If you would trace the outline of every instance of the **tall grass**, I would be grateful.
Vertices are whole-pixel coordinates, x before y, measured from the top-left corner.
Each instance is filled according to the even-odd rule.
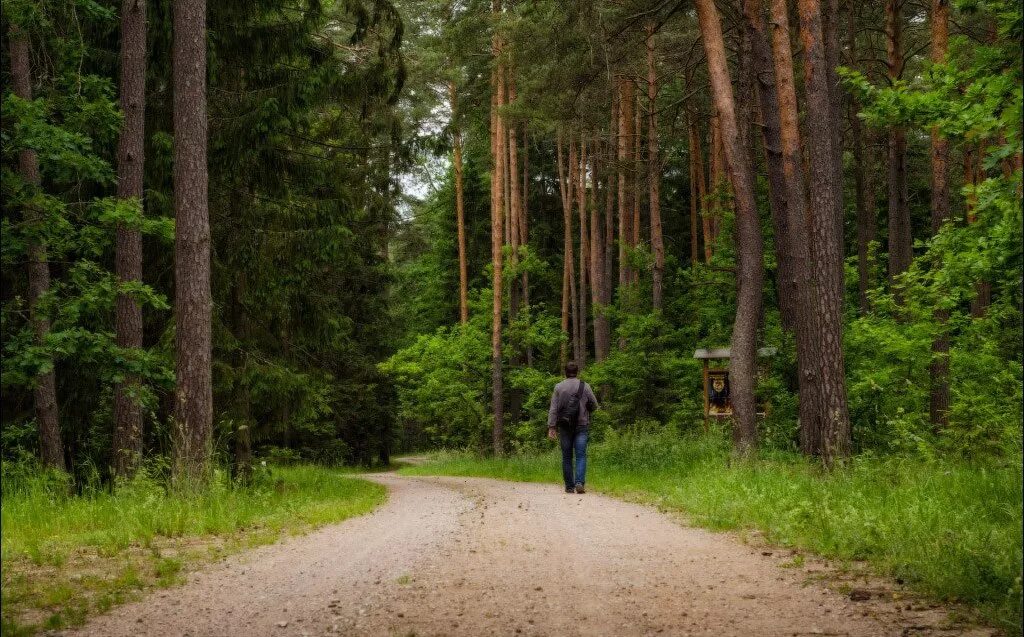
[[[1014,632],[1021,630],[1022,498],[1021,460],[987,464],[860,456],[845,467],[828,472],[796,454],[768,453],[753,461],[731,461],[725,442],[713,437],[684,438],[668,433],[650,435],[614,435],[591,447],[588,486],[610,494],[624,496],[683,511],[697,524],[716,529],[759,529],[773,543],[808,550],[836,560],[866,560],[881,573],[897,578],[936,599],[962,601],[979,609],[989,619]],[[404,469],[402,473],[478,476],[541,482],[560,482],[560,464],[556,452],[486,460],[466,454],[438,454],[430,464]]]
[[[176,573],[196,560],[275,540],[283,533],[297,533],[369,511],[385,499],[385,488],[331,469],[312,466],[275,467],[260,473],[252,485],[238,488],[219,472],[205,489],[184,493],[176,492],[144,474],[116,489],[90,488],[83,494],[73,495],[59,475],[5,465],[0,523],[0,560],[3,566],[3,635],[30,634],[41,627],[55,628],[80,622],[89,613],[122,601],[133,590],[174,583]],[[82,564],[88,564],[88,577],[82,577]]]

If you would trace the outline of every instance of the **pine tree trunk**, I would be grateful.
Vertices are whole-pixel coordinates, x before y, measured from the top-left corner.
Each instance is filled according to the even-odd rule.
[[[504,198],[503,178],[504,170],[502,139],[505,134],[503,118],[499,112],[504,103],[504,77],[499,59],[501,52],[501,38],[496,33],[493,37],[493,56],[497,66],[492,77],[493,98],[491,118],[492,130],[492,154],[493,168],[491,178],[492,187],[491,198],[491,239],[493,274],[492,329],[491,347],[492,351],[492,407],[493,413],[492,446],[494,455],[502,455],[504,451],[504,400],[502,366],[502,307],[503,293],[502,289]],[[501,13],[501,0],[493,0],[492,9],[496,16]]]
[[[564,257],[567,262],[569,300],[571,323],[571,339],[573,350],[573,359],[579,366],[581,359],[581,344],[579,332],[579,321],[580,311],[577,293],[577,281],[574,260],[573,213],[572,205],[574,201],[573,192],[578,199],[583,193],[577,191],[576,184],[578,169],[578,158],[575,144],[570,134],[569,143],[568,189],[570,193],[569,204],[565,221],[565,252]]]
[[[647,35],[648,107],[648,173],[650,228],[651,246],[654,259],[652,275],[652,306],[655,311],[661,311],[663,304],[663,284],[665,265],[664,243],[660,210],[661,163],[659,153],[658,125],[656,105],[657,97],[657,75],[655,63],[654,27],[652,23],[648,26]]]
[[[521,204],[519,212],[520,234],[520,242],[522,246],[528,247],[529,239],[528,198],[528,136],[525,122],[523,126],[522,169],[522,181],[520,197]],[[528,272],[524,271],[521,276],[521,282],[523,306],[529,309],[529,285]],[[527,347],[527,364],[532,366],[532,347]]]
[[[121,20],[121,86],[120,105],[124,118],[118,144],[118,198],[137,201],[142,211],[145,125],[146,31],[146,4],[144,0],[123,0]],[[142,455],[142,435],[143,419],[142,406],[130,395],[138,389],[139,378],[129,375],[123,383],[114,384],[113,472],[115,476],[124,478],[133,476]],[[116,240],[116,274],[120,282],[141,281],[143,256],[141,231],[119,225]],[[141,348],[143,344],[142,308],[129,294],[117,294],[115,327],[118,346],[124,348]]]
[[[613,86],[611,92],[611,101],[608,143],[607,147],[609,162],[606,179],[605,242],[604,250],[605,260],[605,268],[602,293],[604,305],[609,306],[614,297],[613,290],[615,283],[615,222],[617,175],[612,169],[615,163],[618,144],[617,140],[618,132],[618,87]],[[609,340],[611,336],[611,328],[609,323]]]
[[[731,343],[730,380],[734,417],[733,440],[736,451],[742,454],[751,453],[756,448],[756,339],[761,310],[763,277],[763,252],[760,222],[756,208],[755,189],[748,153],[740,145],[740,138],[720,21],[713,0],[695,0],[701,34],[706,52],[714,102],[719,115],[725,159],[734,188],[736,201],[737,287],[737,307]]]
[[[811,254],[816,285],[814,299],[815,329],[818,341],[816,366],[820,373],[818,397],[822,426],[820,430],[820,449],[804,447],[804,452],[819,452],[827,466],[850,454],[851,434],[846,396],[844,355],[842,345],[842,317],[844,261],[843,232],[842,183],[836,178],[841,174],[834,165],[838,155],[833,147],[835,121],[824,47],[821,7],[818,0],[798,0],[804,55],[804,75],[807,109],[806,124],[810,178],[810,201],[813,208]]]
[[[946,326],[949,316],[948,310],[937,308],[934,315],[940,329],[940,334],[932,343],[933,358],[930,368],[931,391],[930,396],[930,419],[933,427],[938,431],[948,425],[948,412],[950,404],[949,365],[948,357],[950,344]],[[931,229],[934,236],[950,218],[949,179],[949,143],[935,127],[931,132],[931,162],[932,166]],[[932,0],[931,13],[932,61],[938,65],[945,62],[948,45],[948,31],[949,11],[948,0]]]
[[[585,366],[587,358],[588,308],[587,294],[589,285],[588,276],[589,251],[588,238],[588,213],[586,209],[588,199],[586,186],[587,168],[587,151],[585,139],[581,134],[579,148],[579,160],[577,197],[579,221],[579,267],[577,324],[576,329],[576,337],[578,341],[578,351],[577,362],[581,369]]]
[[[789,229],[787,246],[792,264],[789,273],[780,286],[780,296],[790,298],[793,311],[793,324],[797,358],[799,393],[799,417],[801,446],[816,449],[820,447],[821,409],[819,402],[818,341],[814,317],[815,285],[811,248],[811,224],[807,207],[807,190],[802,162],[802,148],[800,136],[799,112],[794,75],[794,67],[788,16],[787,0],[771,0],[771,40],[779,116],[781,156],[786,187],[786,209]]]
[[[964,183],[972,188],[966,196],[966,224],[974,224],[977,220],[977,215],[978,200],[977,193],[973,190],[984,178],[983,166],[982,162],[985,154],[985,146],[984,143],[973,149],[968,146],[964,152]],[[971,302],[971,315],[976,319],[984,316],[991,301],[991,285],[985,281],[980,281],[975,284],[975,295]]]
[[[700,212],[701,204],[698,192],[697,167],[699,147],[699,134],[696,129],[696,125],[691,114],[688,121],[689,159],[690,199],[690,243],[691,263],[696,266],[700,261],[699,231],[700,223]]]
[[[716,114],[710,118],[709,132],[710,136],[709,145],[709,173],[711,196],[706,217],[705,238],[705,249],[708,262],[710,261],[714,251],[714,245],[718,237],[721,220],[723,216],[722,195],[729,187],[726,180],[720,123],[720,117]]]
[[[761,129],[767,176],[777,264],[776,275],[781,322],[784,329],[792,332],[795,328],[797,309],[795,295],[782,292],[794,277],[789,245],[791,232],[789,225],[787,202],[787,182],[782,153],[778,92],[776,88],[774,65],[764,13],[764,8],[761,0],[744,0],[743,9],[746,20],[750,28],[751,54],[754,70],[754,77],[761,118]]]
[[[569,158],[570,169],[567,174],[566,165],[563,161],[563,153],[562,134],[560,130],[557,135],[556,148],[556,158],[558,166],[560,192],[563,212],[563,273],[561,303],[561,329],[563,336],[560,360],[563,367],[568,360],[567,349],[571,338],[570,327],[570,313],[574,303],[572,299],[573,295],[571,282],[573,277],[573,265],[572,226],[571,222],[572,210],[572,194],[573,188],[571,168],[572,154]]]
[[[211,453],[212,407],[210,245],[208,198],[206,91],[206,0],[173,0],[173,118],[174,122],[173,169],[174,203],[176,226],[175,259],[176,378],[175,431],[175,478],[182,484],[201,482],[207,478]]]
[[[236,264],[232,294],[232,308],[231,312],[232,326],[238,345],[234,355],[234,368],[233,400],[236,412],[236,419],[233,445],[234,457],[234,474],[236,479],[243,483],[247,483],[251,477],[252,463],[252,423],[249,392],[242,382],[248,362],[249,321],[243,304],[247,291],[247,276],[243,266]]]
[[[40,444],[41,461],[45,466],[65,471],[66,466],[59,420],[55,373],[52,368],[36,377],[34,391],[34,405]],[[50,330],[50,320],[38,310],[38,302],[50,289],[50,272],[47,247],[42,241],[32,239],[27,247],[28,267],[28,306],[36,345],[43,346]],[[32,78],[28,35],[12,22],[9,27],[11,82],[14,94],[24,100],[32,100]],[[19,171],[23,180],[33,188],[38,190],[41,180],[37,153],[29,148],[19,151]],[[41,213],[29,204],[24,211],[26,225],[30,227],[41,225]]]
[[[633,127],[633,144],[630,151],[631,155],[631,190],[632,198],[630,232],[630,237],[629,241],[631,248],[636,248],[640,245],[641,227],[641,207],[640,202],[642,187],[641,179],[644,174],[641,163],[642,112],[639,93],[634,90]],[[639,278],[639,272],[631,270],[631,283],[636,283]]]
[[[451,80],[448,85],[453,131],[453,162],[455,182],[457,234],[458,241],[459,277],[459,297],[460,321],[463,325],[468,322],[468,271],[466,251],[465,214],[464,201],[462,147],[462,136],[456,120],[457,112],[457,96],[455,82]]]
[[[631,228],[632,212],[630,205],[632,199],[630,173],[627,167],[631,162],[633,143],[633,106],[634,102],[632,81],[619,77],[619,97],[618,150],[618,194],[619,286],[623,287],[631,281],[632,277],[627,254],[632,234]]]
[[[908,269],[912,259],[912,237],[908,195],[907,172],[907,149],[906,130],[901,126],[894,126],[889,130],[888,155],[888,206],[889,278],[894,278]],[[887,47],[887,63],[890,82],[894,83],[902,77],[903,68],[901,0],[886,0],[885,9],[885,28]]]
[[[865,141],[866,132],[858,113],[861,107],[854,97],[850,102],[849,115],[851,130],[856,212],[857,242],[858,299],[860,314],[865,314],[870,310],[867,292],[870,284],[871,269],[870,256],[870,242],[877,236],[874,189],[870,150]],[[849,3],[849,25],[848,48],[852,67],[858,60],[856,32],[856,3]]]
[[[605,268],[604,239],[602,229],[602,219],[598,207],[598,185],[600,181],[601,166],[598,161],[599,153],[597,143],[595,140],[592,167],[593,182],[589,229],[591,301],[593,309],[593,324],[595,357],[598,362],[607,358],[609,347],[608,320],[603,292],[605,288]]]
[[[520,220],[522,204],[521,199],[517,135],[515,126],[509,122],[507,136],[503,141],[507,146],[507,177],[510,199],[508,207],[509,237],[511,246],[510,263],[513,271],[518,270],[521,225]],[[509,285],[509,304],[510,322],[518,314],[521,292],[518,279],[512,278]],[[516,97],[515,85],[513,80],[509,78],[507,84],[509,102],[515,101]]]

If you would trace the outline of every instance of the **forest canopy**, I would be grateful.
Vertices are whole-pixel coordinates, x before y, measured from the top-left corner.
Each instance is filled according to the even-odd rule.
[[[528,1],[329,0],[297,3],[181,0],[9,0],[3,6],[3,381],[2,436],[5,465],[39,463],[66,472],[80,484],[147,472],[191,480],[220,465],[244,481],[255,458],[354,464],[386,462],[394,452],[447,446],[499,454],[542,448],[548,396],[566,361],[576,361],[602,398],[594,433],[726,430],[740,455],[764,448],[797,450],[831,465],[860,452],[1019,462],[1022,446],[1021,5],[1001,0],[848,2],[732,0]],[[729,418],[706,418],[699,348],[729,347]]]

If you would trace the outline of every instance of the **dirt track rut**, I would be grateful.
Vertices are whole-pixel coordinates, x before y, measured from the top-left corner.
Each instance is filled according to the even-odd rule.
[[[944,627],[945,611],[920,607],[905,608],[888,598],[859,602],[810,579],[802,569],[783,568],[780,553],[746,545],[731,536],[688,527],[652,509],[593,494],[566,495],[556,486],[460,478],[413,478],[381,473],[370,477],[390,488],[390,500],[372,514],[242,554],[190,576],[188,583],[113,610],[70,634],[110,637],[202,637],[362,635],[521,635],[558,637],[572,635],[849,635],[988,635],[990,631]]]

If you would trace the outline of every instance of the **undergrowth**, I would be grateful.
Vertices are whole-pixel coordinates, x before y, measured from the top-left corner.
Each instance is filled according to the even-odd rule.
[[[731,459],[726,441],[716,436],[681,437],[673,433],[639,435],[610,433],[604,441],[590,446],[588,488],[684,512],[696,524],[714,529],[757,529],[772,543],[807,550],[835,560],[865,560],[880,573],[896,578],[934,599],[962,602],[978,609],[983,617],[1014,634],[1021,631],[1022,485],[1020,458],[997,462],[926,461],[899,457],[857,456],[844,467],[827,472],[797,454],[765,452],[756,460]],[[541,454],[486,459],[469,453],[446,452],[433,455],[429,463],[400,470],[406,474],[440,474],[560,483],[560,462],[555,451]]]

